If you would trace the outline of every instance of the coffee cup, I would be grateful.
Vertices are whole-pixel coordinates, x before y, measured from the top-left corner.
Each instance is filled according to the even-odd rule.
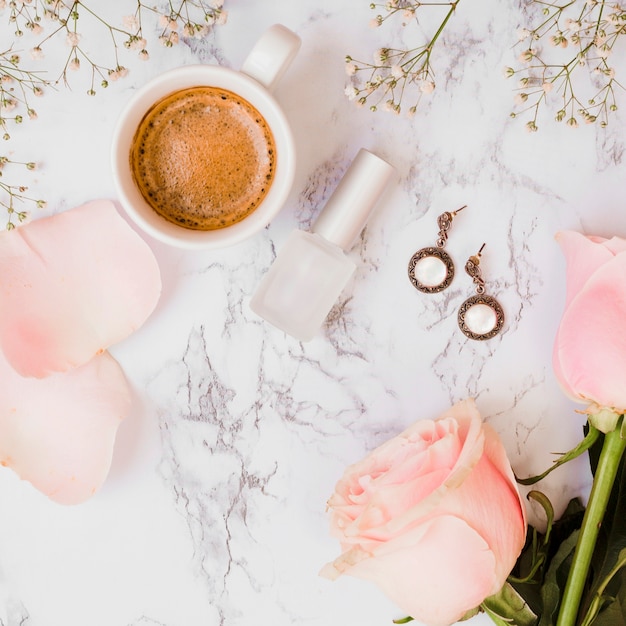
[[[289,123],[271,92],[301,47],[299,36],[278,23],[268,29],[255,44],[239,71],[218,66],[192,65],[165,72],[148,83],[133,96],[119,118],[112,140],[112,172],[121,205],[132,220],[149,235],[165,243],[186,249],[205,249],[220,248],[241,242],[265,228],[284,205],[293,183],[296,162],[295,145]]]

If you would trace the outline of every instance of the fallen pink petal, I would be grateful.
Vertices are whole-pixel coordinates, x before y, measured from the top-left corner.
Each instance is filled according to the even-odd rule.
[[[78,504],[92,496],[103,483],[109,472],[116,433],[121,420],[129,413],[131,402],[130,390],[121,367],[106,351],[83,366],[66,373],[58,373],[41,380],[19,376],[0,354],[0,464],[12,469],[22,478],[56,502],[64,504]]]
[[[118,213],[113,203],[107,200],[97,200],[50,217],[35,220],[12,231],[0,233],[0,347],[12,367],[23,376],[43,377],[83,365],[93,357],[126,337],[141,326],[156,306],[161,290],[160,272],[155,257],[149,247]]]

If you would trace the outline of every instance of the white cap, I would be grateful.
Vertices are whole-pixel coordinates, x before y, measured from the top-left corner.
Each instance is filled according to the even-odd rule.
[[[313,231],[344,250],[349,249],[364,227],[371,213],[395,171],[395,168],[385,161],[367,150],[361,149],[346,172],[313,226]]]

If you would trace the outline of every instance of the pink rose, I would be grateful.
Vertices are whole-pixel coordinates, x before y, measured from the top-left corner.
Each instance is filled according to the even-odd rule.
[[[465,613],[502,588],[524,545],[526,530],[526,514],[504,449],[495,431],[483,422],[472,399],[457,404],[437,419],[420,421],[372,452],[363,460],[347,468],[328,504],[331,514],[331,533],[340,539],[343,554],[322,569],[321,575],[334,579],[343,573],[373,581],[404,611],[417,620],[432,625],[448,625],[460,619]]]
[[[567,262],[566,299],[565,308],[555,341],[553,359],[555,373],[565,392],[576,400],[596,405],[590,410],[595,412],[603,408],[622,414],[626,409],[626,240],[615,237],[609,240],[598,237],[588,237],[576,232],[568,231],[556,235]]]

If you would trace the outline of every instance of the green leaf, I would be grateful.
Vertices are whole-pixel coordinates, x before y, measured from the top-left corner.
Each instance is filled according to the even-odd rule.
[[[549,568],[546,573],[545,580],[541,588],[541,594],[543,609],[539,623],[539,626],[552,626],[556,623],[562,592],[565,586],[573,555],[578,540],[579,530],[575,530],[560,544],[556,553],[550,562]]]
[[[511,584],[507,582],[498,593],[487,598],[482,602],[481,607],[491,618],[497,624],[501,623],[509,625],[513,624],[516,626],[536,626],[538,617],[530,607],[524,598]]]
[[[533,477],[522,479],[516,476],[517,482],[523,485],[532,485],[538,482],[562,465],[576,458],[588,450],[598,439],[600,435],[600,431],[594,428],[590,428],[581,442],[574,448],[563,455],[553,463],[553,465],[541,474]]]

